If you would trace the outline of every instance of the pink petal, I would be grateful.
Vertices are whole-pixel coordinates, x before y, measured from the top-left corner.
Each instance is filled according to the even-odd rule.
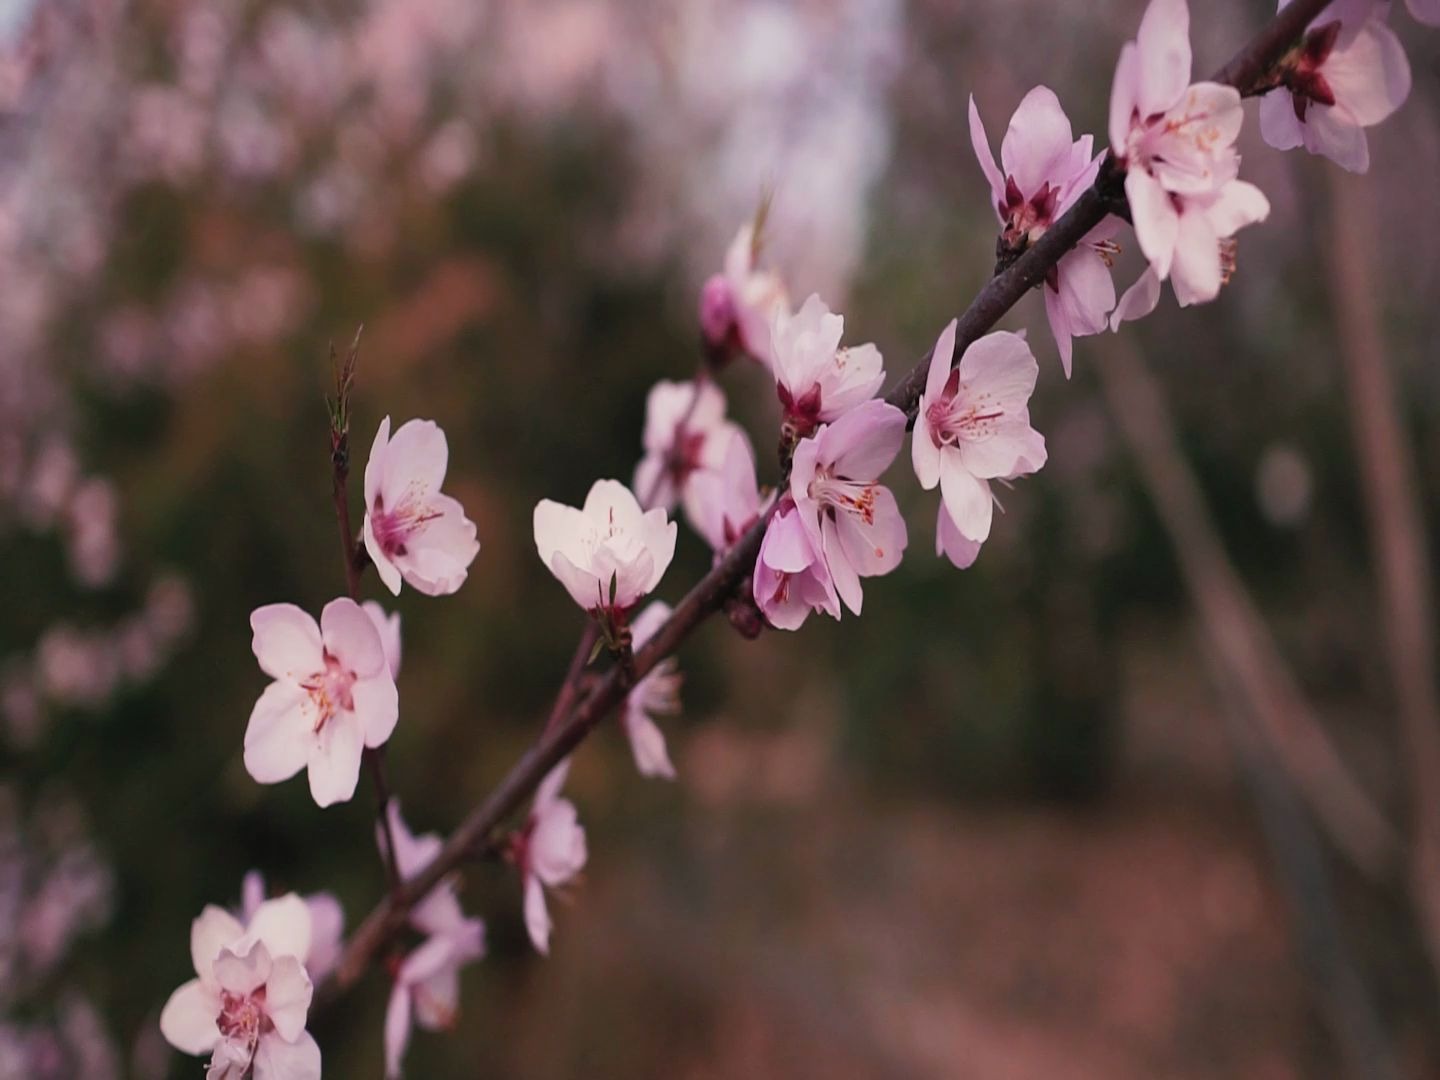
[[[340,956],[344,923],[344,912],[338,900],[331,894],[322,892],[306,896],[305,902],[311,918],[312,938],[308,954],[305,958],[306,971],[313,981],[323,980],[334,967]]]
[[[257,908],[246,928],[246,937],[264,943],[271,957],[293,956],[303,962],[309,953],[312,937],[311,915],[308,905],[293,892],[283,896],[262,902]]]
[[[822,552],[834,587],[841,600],[856,615],[861,614],[863,595],[859,575],[850,560],[839,538],[837,524],[827,516],[822,523]]]
[[[1283,88],[1271,91],[1261,98],[1259,109],[1259,119],[1261,134],[1267,144],[1278,150],[1290,150],[1303,144],[1302,126],[1295,114],[1292,94]]]
[[[631,621],[630,626],[634,649],[639,650],[665,622],[671,614],[671,606],[661,601],[653,601],[640,614]]]
[[[947,382],[953,362],[957,331],[957,320],[952,318],[940,334],[932,351],[921,409],[939,399]]]
[[[354,600],[342,597],[329,602],[322,611],[321,628],[326,650],[346,669],[360,678],[369,678],[388,671],[388,664],[380,637],[371,619]]]
[[[524,919],[528,933],[535,948],[539,954],[549,956],[549,939],[553,924],[549,915],[542,886],[538,878],[533,875],[527,875],[524,886]]]
[[[675,779],[675,769],[669,757],[664,736],[653,720],[638,708],[628,706],[622,718],[637,768],[642,776]]]
[[[1168,192],[1151,176],[1141,169],[1133,168],[1127,173],[1125,184],[1138,244],[1158,277],[1162,279],[1168,276],[1180,227],[1179,216]]]
[[[1178,303],[1182,306],[1213,300],[1220,290],[1222,275],[1218,237],[1206,214],[1194,210],[1179,216],[1180,225],[1170,279]]]
[[[390,418],[388,414],[381,422],[377,430],[366,466],[364,482],[365,505],[367,513],[374,507],[376,499],[381,493],[385,467],[386,452],[388,445],[391,426]]]
[[[966,569],[974,563],[983,545],[978,541],[969,540],[959,532],[946,509],[942,505],[937,516],[936,554],[946,556],[957,569]]]
[[[1311,102],[1306,121],[1301,127],[1303,141],[1307,151],[1327,158],[1348,171],[1359,174],[1367,173],[1369,165],[1368,141],[1363,127],[1339,107],[1327,107]]]
[[[931,490],[938,484],[940,468],[940,449],[935,443],[929,421],[925,414],[923,400],[921,410],[918,414],[912,436],[912,465],[917,478],[924,489]]]
[[[308,757],[308,773],[310,790],[317,805],[323,808],[341,802],[348,801],[353,795],[358,782],[363,748],[363,739],[359,721],[353,714],[339,713],[329,719],[322,727],[311,745]]]
[[[816,438],[818,458],[831,464],[836,474],[856,480],[865,481],[876,479],[889,467],[903,444],[906,431],[906,416],[901,410],[880,400],[870,400],[856,407],[822,430]]]
[[[1128,42],[1122,47],[1113,79],[1109,110],[1108,129],[1111,147],[1117,156],[1123,159],[1127,153],[1127,144],[1138,107],[1137,94],[1139,89],[1140,65],[1137,46],[1134,42]]]
[[[1152,268],[1147,267],[1138,279],[1121,297],[1111,317],[1110,324],[1113,331],[1118,331],[1122,323],[1142,318],[1154,310],[1158,303],[1161,283],[1159,277]]]
[[[244,764],[251,777],[262,784],[282,782],[293,776],[305,766],[313,739],[314,707],[308,692],[288,682],[274,682],[267,687],[253,708],[244,738]]]
[[[321,1056],[319,1048],[312,1036],[307,1032],[302,1032],[295,1042],[285,1042],[276,1032],[262,1036],[257,1046],[254,1061],[254,1080],[321,1080]]]
[[[209,985],[213,982],[213,964],[220,951],[238,941],[245,933],[244,927],[227,911],[215,905],[208,905],[192,923],[190,945],[192,964],[198,976]]]
[[[962,386],[961,393],[967,400],[975,400],[983,394],[988,412],[993,405],[1010,414],[1023,410],[1033,392],[1038,374],[1038,365],[1025,339],[1015,333],[997,331],[985,335],[970,345],[964,353],[959,366],[959,374]]]
[[[1043,290],[1047,319],[1060,356],[1065,376],[1069,380],[1071,373],[1073,346],[1069,318],[1058,292],[1046,286]]]
[[[1413,17],[1420,22],[1433,26],[1440,26],[1440,0],[1407,0],[1407,5]]]
[[[575,566],[565,554],[557,551],[552,555],[549,567],[554,575],[565,587],[575,602],[583,609],[590,611],[606,605],[609,598],[610,575],[603,582],[594,574]]]
[[[1072,131],[1070,123],[1054,92],[1044,86],[1037,86],[1027,93],[1013,115],[1002,143],[1001,160],[1006,171],[1013,178],[1022,193],[1030,197],[1047,181],[1054,181],[1063,176],[1072,151]]]
[[[591,521],[601,528],[613,526],[619,531],[639,533],[641,526],[641,520],[644,513],[633,493],[624,484],[612,479],[596,480],[587,495],[582,513]]]
[[[972,93],[969,99],[968,113],[970,138],[973,150],[991,190],[991,207],[999,218],[999,205],[1005,203],[1005,182],[995,162],[985,129]]]
[[[278,1034],[287,1042],[295,1042],[303,1032],[313,992],[311,979],[297,957],[290,955],[277,958],[266,982],[265,1009]]]
[[[448,465],[448,444],[443,430],[431,420],[412,419],[400,427],[391,438],[384,457],[384,471],[380,489],[387,508],[393,509],[408,500],[423,501],[441,489]],[[367,510],[373,509],[373,503],[367,503]]]
[[[942,456],[941,487],[944,506],[962,535],[976,542],[982,542],[988,538],[993,514],[993,504],[987,483],[972,476],[962,465],[957,451],[947,451]]]
[[[262,606],[253,612],[250,619],[253,634],[252,649],[262,670],[273,678],[299,682],[324,669],[321,634],[313,618],[293,604],[281,603]]]
[[[554,767],[537,787],[533,802],[533,813],[538,814],[556,803],[567,779],[571,761],[567,757]]]
[[[402,650],[401,619],[399,612],[387,614],[380,604],[372,600],[366,600],[360,606],[375,627],[381,641],[389,670],[392,678],[398,677],[401,662]]]
[[[414,997],[416,1021],[422,1028],[433,1031],[446,1030],[455,1024],[459,1007],[460,983],[458,967],[449,967],[437,972],[418,986]]]
[[[197,978],[185,983],[172,993],[162,1011],[159,1023],[162,1034],[169,1043],[183,1053],[198,1055],[209,1052],[221,1038],[217,1023],[221,1008],[218,991],[208,988]]]
[[[1027,419],[1004,424],[990,437],[978,440],[962,441],[951,453],[957,452],[965,470],[978,479],[987,480],[1028,474],[1038,470],[1047,460],[1044,438],[1030,426]]]
[[[887,574],[899,565],[908,542],[906,526],[892,493],[888,488],[878,487],[875,491],[875,500],[872,518],[868,524],[854,515],[842,515],[837,522],[837,533],[848,563],[860,577],[872,577]]]
[[[1258,187],[1248,182],[1236,180],[1226,184],[1215,201],[1204,213],[1216,235],[1220,237],[1231,236],[1242,228],[1265,220],[1268,216],[1270,208],[1268,200]]]
[[[255,941],[242,955],[229,948],[222,949],[215,961],[214,970],[216,981],[223,991],[239,996],[246,996],[265,984],[271,972],[272,962],[270,954],[263,942]]]
[[[770,521],[763,541],[760,558],[765,565],[775,570],[788,573],[799,573],[811,566],[818,556],[797,511],[792,509],[779,512]]]
[[[375,536],[370,514],[367,513],[363,522],[362,533],[366,549],[383,583],[394,596],[399,594],[402,582],[402,576],[398,568]]]
[[[1190,81],[1192,59],[1189,38],[1189,12],[1185,0],[1151,0],[1143,17],[1136,39],[1138,62],[1138,82],[1137,105],[1141,115],[1146,116],[1166,111],[1183,95]]]
[[[375,678],[357,681],[352,687],[352,696],[355,716],[360,726],[365,747],[374,748],[381,746],[389,739],[395,728],[398,718],[398,691],[387,670]]]
[[[573,803],[560,797],[547,806],[538,816],[530,836],[529,854],[531,871],[547,886],[559,885],[573,877],[584,865],[587,855],[585,830],[578,823],[578,813]]]
[[[402,1064],[411,1033],[411,996],[409,988],[404,982],[398,980],[393,984],[386,1011],[383,1037],[387,1080],[399,1080],[402,1070]]]
[[[466,579],[469,566],[477,555],[481,546],[476,538],[476,525],[465,516],[463,506],[450,496],[434,495],[428,503],[429,520],[411,535],[405,554],[396,557],[396,563],[405,579],[418,591],[429,596],[450,595],[457,591]]]
[[[1408,97],[1412,81],[1411,69],[1404,47],[1392,30],[1378,17],[1370,19],[1348,47],[1334,50],[1321,70],[1336,98],[1336,105],[1346,110],[1360,126],[1372,126],[1386,120]]]

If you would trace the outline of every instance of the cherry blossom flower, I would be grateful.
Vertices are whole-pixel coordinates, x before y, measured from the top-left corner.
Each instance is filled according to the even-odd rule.
[[[811,434],[818,424],[832,421],[874,395],[884,379],[882,355],[873,344],[840,348],[844,325],[843,317],[830,311],[817,295],[811,295],[795,315],[782,311],[777,314],[773,329],[773,370],[786,425],[799,437]]]
[[[994,206],[1003,229],[1000,244],[1002,258],[1017,256],[1039,239],[1094,181],[1101,159],[1092,155],[1093,137],[1087,134],[1073,141],[1070,122],[1052,90],[1040,85],[1027,94],[1013,114],[1001,147],[1001,166],[996,164],[973,95],[968,105],[972,146],[990,186]],[[1072,338],[1102,332],[1116,300],[1109,266],[1119,249],[1112,239],[1121,225],[1109,216],[1056,264],[1047,277],[1044,290],[1046,313],[1068,378],[1071,372]]]
[[[687,513],[694,520],[688,490],[689,481],[698,469],[719,467],[730,438],[741,429],[725,418],[725,398],[719,387],[708,379],[697,382],[659,381],[648,394],[644,442],[645,456],[636,468],[633,488],[643,507],[659,507],[671,513],[680,497],[684,496]]]
[[[410,1035],[412,1019],[427,1031],[453,1027],[459,1008],[459,968],[484,955],[484,921],[463,915],[453,876],[443,880],[409,911],[409,923],[428,938],[398,965],[384,1025],[387,1077],[397,1078]],[[410,881],[434,860],[444,844],[439,834],[413,835],[403,817],[398,800],[391,800],[387,809],[389,837],[393,837],[396,869],[402,881]],[[387,843],[387,830],[377,826],[377,843],[383,854]]]
[[[361,607],[374,626],[380,638],[392,678],[398,678],[401,661],[401,618],[399,612],[387,614],[382,606],[376,601],[368,600],[361,603]]]
[[[899,564],[907,543],[906,526],[891,491],[877,481],[903,445],[907,419],[902,411],[882,401],[871,400],[856,407],[796,446],[793,458],[790,493],[813,547],[821,553],[837,594],[854,614],[861,614],[862,597],[860,578],[887,574]]]
[[[252,711],[243,744],[246,769],[260,783],[282,782],[307,767],[312,796],[321,808],[351,798],[357,784],[363,749],[381,746],[392,734],[398,717],[398,696],[378,631],[363,610],[347,597],[331,601],[322,612],[320,624],[293,604],[271,604],[252,613],[253,649],[262,670],[275,680],[265,689]]]
[[[926,490],[942,487],[942,515],[948,515],[960,538],[978,546],[990,536],[994,502],[989,481],[1034,473],[1047,461],[1044,438],[1030,426],[1028,406],[1039,368],[1024,338],[1010,332],[994,332],[969,345],[957,366],[951,368],[958,324],[952,319],[935,343],[926,385],[919,404],[912,442],[912,462],[917,478]],[[949,538],[942,525],[937,532],[937,545],[958,565],[973,562],[975,552]]]
[[[300,897],[292,894],[260,904],[246,926],[220,907],[208,906],[191,926],[191,954],[197,976],[173,992],[160,1016],[161,1033],[177,1050],[194,1055],[212,1054],[208,1080],[241,1080],[253,1072],[254,1080],[318,1080],[321,1074],[320,1049],[304,1027],[314,987],[301,959],[309,952],[312,928],[309,911]]]
[[[731,436],[720,467],[698,471],[691,479],[689,496],[694,505],[690,522],[715,553],[717,560],[744,535],[762,513],[768,500],[761,497],[756,478],[754,455],[748,439],[742,431],[738,430]]]
[[[682,680],[676,658],[672,656],[664,659],[640,680],[627,695],[622,715],[622,724],[629,740],[637,768],[643,776],[674,779],[676,774],[668,754],[664,737],[653,718],[653,714],[672,716],[680,712],[679,690]],[[648,605],[634,621],[631,629],[635,648],[640,649],[671,615],[670,605],[656,601]]]
[[[552,923],[546,903],[545,888],[553,889],[571,880],[584,866],[587,856],[585,831],[578,823],[578,815],[574,804],[559,794],[568,774],[568,758],[552,770],[536,791],[529,818],[523,830],[512,838],[511,856],[521,871],[524,894],[524,914],[527,931],[536,950],[543,955],[548,955]]]
[[[732,352],[739,351],[768,366],[772,363],[771,331],[776,312],[788,309],[788,293],[778,273],[756,269],[759,242],[756,227],[748,222],[740,229],[726,253],[723,272],[712,276],[702,287],[699,305],[699,318],[704,340],[714,354],[727,359]]]
[[[453,929],[432,935],[399,963],[386,1012],[384,1038],[387,1080],[397,1080],[402,1071],[401,1064],[409,1042],[412,1020],[425,1030],[445,1030],[454,1027],[458,1014],[460,987],[459,972],[461,967],[483,956],[485,949],[485,926],[481,919],[465,919]]]
[[[1236,180],[1224,185],[1216,194],[1186,199],[1178,215],[1179,235],[1187,253],[1182,266],[1180,248],[1169,279],[1177,301],[1182,307],[1212,299],[1234,271],[1235,234],[1242,227],[1262,221],[1268,216],[1269,203],[1259,189],[1248,183]],[[1110,319],[1112,329],[1150,313],[1158,303],[1162,278],[1151,265],[1122,296]]]
[[[812,612],[823,611],[838,620],[841,616],[840,602],[824,558],[803,524],[794,500],[787,494],[783,497],[768,524],[754,572],[752,589],[755,602],[771,626],[778,629],[797,630]]]
[[[321,981],[332,971],[340,957],[344,924],[344,911],[337,898],[329,892],[318,892],[302,897],[311,919],[311,934],[308,952],[300,958],[313,983]],[[256,870],[250,870],[242,879],[240,918],[247,923],[253,920],[266,898],[263,874]]]
[[[1372,0],[1346,0],[1329,7],[1310,24],[1302,44],[1281,63],[1282,85],[1263,96],[1259,113],[1262,136],[1274,148],[1284,150],[1303,145],[1311,153],[1323,155],[1351,172],[1364,173],[1370,164],[1365,128],[1380,123],[1399,107],[1409,94],[1412,73],[1402,44],[1385,22],[1389,6]],[[1282,10],[1290,1],[1280,0]]]
[[[387,806],[388,834],[395,842],[394,858],[397,872],[402,881],[408,881],[424,870],[440,852],[444,841],[437,833],[428,833],[417,836],[412,833],[403,817],[399,800],[392,798]],[[466,919],[461,908],[454,878],[446,878],[410,909],[409,920],[412,926],[423,934],[430,935],[453,933],[465,925]],[[377,843],[383,855],[387,842],[387,831],[376,825]]]
[[[1184,0],[1150,0],[1135,41],[1125,44],[1118,63],[1111,96],[1109,129],[1112,151],[1126,167],[1125,188],[1139,245],[1157,279],[1171,278],[1180,305],[1213,300],[1226,276],[1224,265],[1234,249],[1225,242],[1243,225],[1265,219],[1269,205],[1258,188],[1238,180],[1239,157],[1234,147],[1243,119],[1239,92],[1232,87],[1208,82],[1190,84],[1191,57],[1188,8]]]
[[[366,548],[385,586],[398,596],[402,579],[424,594],[434,596],[453,594],[464,583],[469,566],[480,549],[475,529],[458,500],[440,493],[448,463],[448,445],[444,433],[432,420],[409,420],[391,436],[388,415],[379,426],[365,470],[366,515],[362,532]]]
[[[535,541],[540,558],[567,590],[578,605],[592,614],[610,620],[620,618],[657,585],[673,558],[677,527],[660,507],[644,512],[630,490],[616,480],[599,480],[592,487],[581,510],[544,499],[536,505],[533,517]]]

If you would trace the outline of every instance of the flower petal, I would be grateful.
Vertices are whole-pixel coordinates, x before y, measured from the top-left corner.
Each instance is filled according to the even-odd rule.
[[[295,1042],[303,1032],[313,993],[312,981],[297,956],[289,955],[276,959],[266,984],[265,1009],[279,1036],[287,1042]]]
[[[321,1055],[318,1045],[308,1032],[302,1032],[297,1040],[289,1043],[279,1037],[278,1032],[272,1032],[261,1037],[256,1049],[254,1060],[254,1080],[321,1080]]]
[[[325,649],[346,669],[359,678],[370,678],[389,670],[383,644],[372,620],[356,602],[346,597],[331,600],[323,609],[320,623]]]
[[[254,705],[244,738],[244,764],[251,777],[262,784],[282,782],[292,777],[305,766],[313,740],[314,704],[308,692],[291,683],[277,681],[268,686]]]
[[[373,678],[360,680],[354,683],[351,690],[355,716],[361,728],[364,745],[369,748],[379,747],[389,739],[396,726],[398,718],[398,691],[387,670]]]
[[[172,1046],[184,1053],[198,1055],[209,1052],[220,1038],[217,1022],[221,1009],[218,991],[208,988],[198,979],[191,979],[172,993],[162,1011],[159,1023],[162,1034]]]
[[[308,757],[308,773],[310,790],[318,806],[323,808],[352,798],[358,782],[363,748],[363,736],[358,718],[352,714],[341,712],[326,721],[310,745]]]
[[[299,682],[324,669],[321,632],[311,616],[294,604],[281,603],[262,606],[253,612],[250,619],[253,634],[252,649],[262,670],[272,678]]]

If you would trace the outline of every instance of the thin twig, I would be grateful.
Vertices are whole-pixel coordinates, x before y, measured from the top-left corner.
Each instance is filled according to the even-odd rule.
[[[1175,426],[1160,386],[1128,340],[1117,337],[1090,351],[1117,426],[1137,465],[1143,483],[1174,548],[1185,583],[1217,663],[1246,703],[1246,713],[1258,726],[1341,851],[1370,876],[1380,876],[1394,863],[1399,843],[1387,821],[1352,775],[1303,695],[1237,571],[1229,559],[1196,480],[1179,447]]]
[[[1329,183],[1333,242],[1329,262],[1341,357],[1349,391],[1354,439],[1360,463],[1371,544],[1379,570],[1381,610],[1404,750],[1401,756],[1408,767],[1411,820],[1410,891],[1432,966],[1440,972],[1440,702],[1437,698],[1432,577],[1413,457],[1408,448],[1377,305],[1385,269],[1374,244],[1378,226],[1372,195],[1359,185],[1334,176]]]
[[[349,433],[350,397],[354,383],[360,335],[359,330],[343,363],[336,365],[333,346],[331,356],[335,380],[335,396],[330,401],[330,425],[332,496],[340,538],[347,593],[351,601],[360,602],[359,575],[365,564],[356,552],[364,548],[356,542],[349,509],[348,486],[350,467]],[[376,796],[377,825],[383,848],[381,859],[392,895],[400,888],[401,881],[393,832],[388,811],[390,796],[386,776],[384,746],[363,750]]]
[[[566,756],[622,701],[628,690],[626,673],[613,666],[567,720],[525,752],[495,789],[460,824],[431,863],[372,911],[351,937],[332,978],[316,990],[320,1000],[355,983],[376,953],[403,926],[408,910],[465,859],[484,847],[493,831],[527,799],[548,772]],[[1048,231],[1010,266],[991,279],[958,320],[956,355],[990,328],[1032,288],[1041,283],[1050,269],[1105,217],[1121,189],[1118,170],[1107,160],[1095,182]],[[754,568],[766,527],[774,510],[773,505],[691,590],[659,629],[636,654],[631,678],[640,679],[680,645],[701,622],[720,609]],[[1220,74],[1243,92],[1289,47],[1282,35],[1296,36],[1295,26],[1302,28],[1326,7],[1329,0],[1296,0],[1253,38]],[[913,417],[928,370],[928,353],[884,398]]]

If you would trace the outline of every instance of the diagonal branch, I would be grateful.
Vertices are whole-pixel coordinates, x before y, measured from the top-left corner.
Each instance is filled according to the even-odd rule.
[[[523,755],[485,800],[470,812],[429,865],[385,899],[368,916],[349,941],[331,982],[321,987],[322,994],[349,987],[358,980],[377,951],[403,926],[408,910],[462,862],[487,846],[491,835],[530,796],[546,774],[567,755],[622,701],[630,685],[619,666],[611,668],[569,719],[545,735]],[[1112,210],[1123,195],[1119,168],[1107,159],[1095,183],[1034,245],[998,274],[979,293],[958,321],[956,356],[987,331],[1029,291],[1043,281],[1048,271]],[[634,657],[633,678],[641,678],[673,651],[709,616],[720,610],[752,572],[773,506],[681,601],[667,621]],[[1248,42],[1219,76],[1246,93],[1255,89],[1271,65],[1297,41],[1306,25],[1327,6],[1329,0],[1296,0]],[[913,417],[928,370],[928,354],[884,398]]]

